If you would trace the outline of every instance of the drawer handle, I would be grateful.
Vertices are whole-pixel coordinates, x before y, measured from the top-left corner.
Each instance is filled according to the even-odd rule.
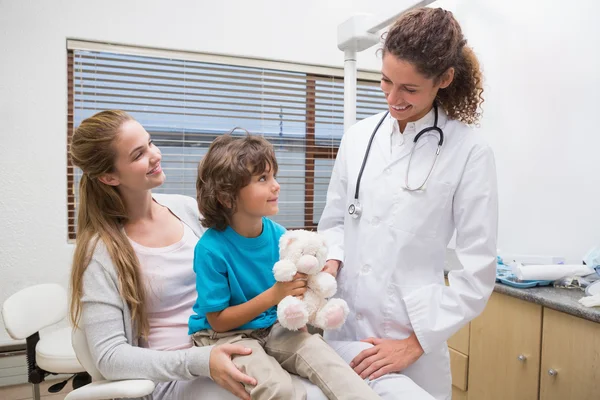
[[[517,357],[518,361],[523,362],[525,362],[527,359],[528,358],[524,355],[522,354]]]
[[[549,369],[548,371],[548,375],[551,376],[556,376],[558,373],[559,372],[553,369]]]

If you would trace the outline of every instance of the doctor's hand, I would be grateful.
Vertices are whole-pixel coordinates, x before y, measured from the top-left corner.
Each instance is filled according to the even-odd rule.
[[[374,347],[364,350],[353,359],[350,365],[363,379],[368,378],[372,380],[391,372],[400,372],[418,360],[424,352],[414,333],[406,339],[398,340],[374,338],[369,338],[361,341],[373,344]]]
[[[251,354],[252,350],[239,345],[227,344],[223,344],[214,347],[211,351],[209,360],[210,376],[216,383],[236,396],[244,400],[250,400],[250,395],[247,393],[243,384],[256,385],[257,383],[255,379],[241,372],[231,360],[232,356],[237,354],[242,355],[246,355]]]
[[[331,259],[329,261],[328,259],[323,270],[322,271],[330,274],[335,278],[337,277],[338,271],[340,267],[341,263],[339,260]]]

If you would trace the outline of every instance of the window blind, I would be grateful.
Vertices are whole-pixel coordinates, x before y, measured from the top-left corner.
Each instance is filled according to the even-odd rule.
[[[289,229],[315,229],[323,209],[332,168],[343,131],[343,79],[335,76],[283,70],[182,59],[75,49],[68,51],[68,127],[67,153],[73,131],[85,118],[105,109],[120,109],[128,112],[144,126],[163,153],[162,166],[167,178],[165,184],[154,190],[159,193],[176,193],[195,197],[195,185],[198,163],[206,152],[212,140],[238,126],[254,134],[263,136],[273,144],[279,164],[278,180],[281,184],[280,211],[273,219]],[[360,79],[357,90],[357,118],[361,119],[387,109],[385,100],[377,82]],[[68,233],[70,239],[75,239],[79,179],[82,173],[69,163],[67,168],[68,196]]]

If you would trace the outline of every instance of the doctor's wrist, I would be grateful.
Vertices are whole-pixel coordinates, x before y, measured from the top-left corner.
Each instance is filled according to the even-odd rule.
[[[410,341],[411,345],[410,347],[412,350],[415,360],[421,357],[424,353],[424,351],[415,333],[414,332],[409,336],[408,340]]]
[[[342,265],[340,260],[330,259],[331,260],[327,260],[323,269],[323,271],[330,274],[335,278],[336,278],[338,273],[341,266]]]

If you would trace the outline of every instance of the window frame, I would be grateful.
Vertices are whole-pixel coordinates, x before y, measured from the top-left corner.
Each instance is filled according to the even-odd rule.
[[[75,169],[69,156],[71,139],[74,132],[75,106],[75,50],[85,50],[97,52],[107,52],[131,55],[196,61],[237,66],[276,69],[288,72],[301,72],[306,74],[306,90],[305,107],[306,117],[304,179],[305,190],[304,199],[304,227],[288,227],[288,229],[316,229],[317,225],[314,221],[315,205],[314,201],[315,193],[315,168],[317,160],[335,160],[338,151],[338,147],[319,145],[316,139],[316,121],[317,109],[316,105],[317,81],[326,78],[343,78],[343,69],[295,63],[280,62],[276,61],[191,52],[140,47],[127,46],[115,44],[80,41],[69,39],[67,43],[67,163],[67,219],[68,241],[76,241],[76,216]],[[359,81],[368,82],[379,82],[381,73],[372,71],[358,71],[357,76]]]

